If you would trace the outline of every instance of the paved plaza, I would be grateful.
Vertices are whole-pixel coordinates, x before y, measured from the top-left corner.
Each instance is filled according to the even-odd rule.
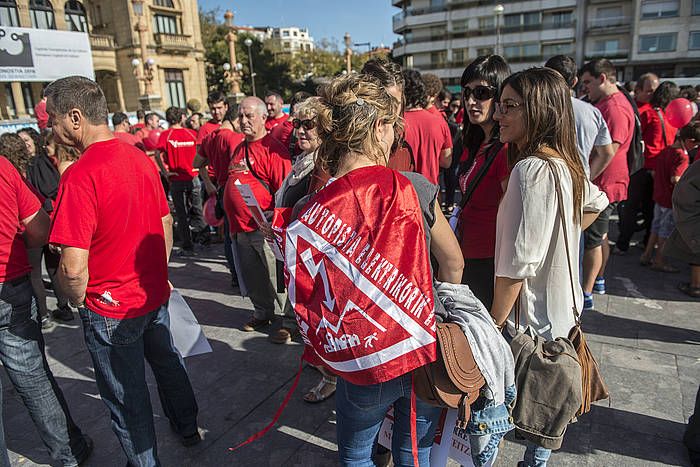
[[[303,369],[297,390],[278,423],[265,437],[233,453],[229,449],[268,424],[294,381],[303,347],[297,343],[285,346],[268,343],[267,332],[244,333],[238,329],[250,318],[251,304],[230,287],[220,243],[203,249],[198,257],[171,260],[171,280],[190,304],[213,348],[213,353],[185,359],[199,404],[199,422],[204,434],[203,443],[188,449],[181,446],[162,414],[153,377],[148,378],[154,410],[160,457],[164,466],[336,466],[334,399],[313,406],[302,401],[301,395],[318,381],[319,375],[312,367]],[[676,290],[676,282],[687,279],[687,266],[678,275],[657,273],[638,266],[639,249],[632,249],[629,256],[610,258],[607,296],[596,296],[596,311],[585,313],[583,321],[591,349],[598,360],[612,396],[609,406],[606,400],[569,428],[563,448],[552,455],[551,466],[627,466],[690,465],[681,440],[700,380],[700,301],[693,301]],[[84,344],[78,317],[69,325],[61,325],[46,333],[46,351],[51,367],[66,396],[76,422],[95,440],[95,450],[87,465],[98,467],[125,465],[125,458],[111,429],[109,415],[98,394],[94,381],[92,366]],[[50,464],[50,460],[24,407],[2,370],[5,429],[12,465],[30,466]],[[496,466],[514,466],[525,448],[510,435],[502,445]]]

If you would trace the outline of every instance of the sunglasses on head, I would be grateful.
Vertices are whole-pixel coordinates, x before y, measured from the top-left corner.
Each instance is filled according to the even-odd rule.
[[[303,126],[305,130],[310,130],[314,129],[316,125],[314,121],[311,119],[299,120],[301,119],[294,118],[292,121],[293,128],[298,129]]]
[[[463,87],[463,97],[465,101],[469,99],[469,97],[473,95],[474,99],[477,100],[482,101],[494,98],[496,93],[496,88],[490,86],[478,85],[472,89],[467,86]]]

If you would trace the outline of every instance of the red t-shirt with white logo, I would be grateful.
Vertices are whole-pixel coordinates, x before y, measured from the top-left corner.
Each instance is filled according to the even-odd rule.
[[[168,166],[170,171],[177,174],[170,177],[172,181],[191,181],[198,174],[197,170],[193,168],[193,164],[196,153],[196,134],[193,130],[184,128],[170,128],[161,133],[158,143],[157,149],[163,153],[164,159]]]
[[[406,111],[404,115],[405,123],[404,138],[413,151],[416,167],[416,171],[424,176],[433,184],[438,184],[440,154],[443,150],[452,148],[452,140],[448,125],[445,119],[426,110],[421,109]]]
[[[197,136],[196,141],[197,145],[202,144],[203,140],[210,134],[220,128],[222,122],[216,122],[209,120],[200,126]]]
[[[289,116],[288,114],[284,113],[283,113],[281,117],[268,117],[265,123],[265,127],[268,132],[274,128],[275,127],[283,123],[288,120]]]
[[[135,318],[153,311],[167,302],[169,295],[167,260],[162,218],[170,213],[158,174],[146,155],[142,151],[115,138],[90,145],[80,158],[61,178],[50,236],[50,243],[89,250],[88,264],[89,278],[86,291],[86,307],[97,314],[116,319]]]
[[[208,160],[211,173],[215,181],[218,186],[224,186],[228,177],[228,169],[232,154],[236,148],[244,139],[244,134],[236,132],[227,128],[221,128],[206,136],[202,142],[200,148],[200,154]]]
[[[610,203],[627,200],[627,190],[629,183],[629,171],[627,161],[627,154],[633,137],[635,121],[633,110],[627,99],[622,92],[617,92],[600,100],[594,104],[600,111],[608,127],[612,141],[620,145],[612,160],[603,172],[593,181],[607,196]]]
[[[671,182],[671,177],[681,177],[689,165],[689,154],[683,149],[670,146],[663,150],[656,159],[654,178],[653,198],[655,203],[664,208],[672,208],[672,195],[675,184]]]
[[[286,148],[273,138],[268,135],[261,139],[250,143],[245,141],[238,145],[231,159],[230,168],[224,196],[224,209],[228,217],[231,233],[256,231],[258,227],[236,186],[238,184],[246,184],[250,186],[257,201],[263,211],[270,211],[274,206],[274,193],[279,189],[291,168],[291,162]],[[248,146],[248,158],[250,166],[246,161],[245,150]],[[254,176],[256,175],[268,186],[266,187]]]
[[[0,156],[0,283],[20,277],[31,271],[22,234],[24,229],[20,221],[27,218],[38,212],[42,204],[13,165],[4,157]]]

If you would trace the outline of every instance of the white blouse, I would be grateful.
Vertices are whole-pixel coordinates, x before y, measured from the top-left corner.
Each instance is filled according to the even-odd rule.
[[[579,253],[581,226],[573,222],[573,208],[571,176],[564,162],[554,159],[561,185],[574,284],[575,297],[572,297],[564,240],[558,213],[557,193],[553,175],[546,161],[535,157],[530,157],[517,163],[511,173],[507,189],[499,208],[497,218],[495,256],[495,276],[524,280],[520,299],[520,329],[528,324],[539,335],[549,340],[558,337],[566,337],[575,323],[572,311],[573,304],[580,313],[583,300],[579,277]],[[582,205],[584,212],[600,212],[608,206],[608,198],[588,180]],[[511,333],[514,329],[514,310],[508,318],[508,327]]]

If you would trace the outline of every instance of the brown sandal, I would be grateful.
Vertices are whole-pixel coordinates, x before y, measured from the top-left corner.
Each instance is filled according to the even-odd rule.
[[[696,298],[700,298],[700,287],[694,287],[690,285],[691,284],[687,282],[683,282],[678,284],[678,289],[685,294],[691,297]]]
[[[331,397],[336,392],[336,377],[330,376],[324,376],[320,382],[306,394],[303,397],[304,401],[311,403],[319,403],[324,401]]]

